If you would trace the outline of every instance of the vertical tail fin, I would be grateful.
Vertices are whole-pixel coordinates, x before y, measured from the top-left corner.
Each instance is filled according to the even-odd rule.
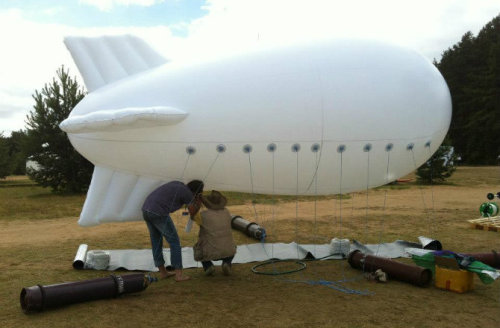
[[[123,78],[161,65],[167,62],[165,58],[160,55],[143,40],[137,37],[129,35],[123,35],[119,36],[85,37],[66,37],[64,41],[72,56],[83,78],[88,91],[91,92],[109,83],[119,80]]]

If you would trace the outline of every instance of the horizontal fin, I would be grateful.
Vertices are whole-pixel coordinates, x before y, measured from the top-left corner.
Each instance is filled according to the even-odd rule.
[[[189,114],[176,108],[160,106],[153,106],[151,107],[133,107],[111,110],[103,110],[75,116],[71,115],[67,119],[60,123],[59,127],[64,131],[68,133],[84,133],[100,131],[117,131],[136,128],[140,128],[154,126],[163,126],[176,124],[184,119]]]
[[[85,37],[66,37],[64,41],[72,56],[83,78],[88,91],[91,92],[105,85],[129,76],[161,65],[167,62],[165,58],[159,54],[143,40],[137,37],[129,35],[121,35],[119,36]]]

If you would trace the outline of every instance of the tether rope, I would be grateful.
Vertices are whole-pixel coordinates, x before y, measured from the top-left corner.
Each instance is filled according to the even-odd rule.
[[[435,229],[435,208],[434,197],[433,182],[433,178],[434,168],[431,164],[431,173],[430,171],[431,177],[430,185],[431,197],[431,223],[430,225],[433,230]],[[428,148],[429,160],[432,158],[431,145],[429,141],[426,145],[427,150]]]
[[[432,232],[432,221],[427,209],[423,187],[419,185],[419,190],[422,202],[424,214],[425,215],[428,222],[429,233],[431,234]],[[412,145],[408,145],[408,149],[411,153],[415,170],[417,170],[418,169]]]
[[[303,283],[313,285],[317,285],[326,286],[335,290],[349,294],[365,295],[369,295],[374,294],[368,291],[360,291],[348,288],[341,284],[355,279],[349,280],[345,279],[345,274],[344,265],[341,266],[342,274],[342,279],[338,281],[316,280],[284,280],[287,282],[299,283]],[[341,145],[337,150],[340,154],[340,180],[339,184],[340,206],[339,214],[340,234],[340,239],[342,239],[342,190],[343,168],[343,153],[345,150],[345,146]],[[301,271],[306,268],[304,263],[304,267],[301,267],[295,271]],[[329,255],[324,258],[332,256],[333,255]],[[298,250],[298,243],[297,248]],[[298,169],[298,163],[297,166]]]
[[[378,255],[380,249],[382,237],[385,231],[385,217],[387,201],[387,189],[385,189],[384,192],[384,197],[382,213],[381,230],[380,228],[379,236],[378,240],[379,240],[377,248],[375,255]],[[389,182],[389,178],[390,160],[390,153],[393,147],[393,143],[391,143],[387,145],[385,149],[387,153],[387,157],[386,178],[386,186]]]
[[[314,241],[315,239],[314,246],[314,254],[316,257],[317,252],[316,247],[316,241],[318,240],[317,227],[317,200],[318,196],[317,189],[317,174],[315,174],[314,179],[314,195],[315,193],[314,202],[314,218],[313,235]],[[318,165],[318,152],[313,150],[313,151],[315,155],[315,166],[317,169]]]
[[[296,146],[292,148],[295,151],[296,155],[296,191],[295,212],[295,238],[297,246],[296,248],[297,252],[297,258],[299,258],[299,246],[297,238],[298,236],[298,207],[299,197],[298,193],[299,177],[299,148],[300,147]]]
[[[265,241],[262,237],[261,243],[263,250],[270,259],[266,261],[256,265],[251,268],[252,272],[257,274],[272,275],[279,275],[292,273],[300,271],[306,269],[306,264],[298,260],[299,255],[298,252],[298,243],[297,246],[297,260],[289,259],[280,260],[273,258],[274,252],[274,244],[271,244],[271,250],[272,256],[269,255],[265,246]],[[252,161],[250,156],[251,148],[248,144],[244,149],[248,154],[249,163],[250,179],[252,199],[254,199],[254,190],[252,166]],[[275,264],[278,263],[283,263],[285,262],[293,262],[300,266],[296,269],[289,270],[283,271],[278,271]],[[274,144],[270,144],[268,147],[268,151],[272,153],[272,182],[273,196],[275,192],[274,168],[275,162],[274,152],[276,148]],[[268,265],[272,265],[272,271],[260,271],[256,269],[259,267],[266,266]],[[252,201],[256,219],[257,217],[257,213],[254,200]],[[297,180],[298,178],[298,167],[297,169]],[[274,218],[274,208],[273,210],[273,220]],[[298,166],[298,157],[297,159],[297,168]],[[297,227],[296,229],[296,237],[297,235]],[[297,194],[298,192],[298,186],[297,188]]]
[[[275,211],[276,207],[275,200],[275,152],[276,148],[274,144],[271,144],[271,146],[268,146],[268,150],[271,152],[272,156],[272,192],[271,197],[272,211],[272,215],[271,219],[272,223],[272,233],[275,233]],[[274,258],[274,243],[272,243],[271,252],[271,258]]]
[[[368,224],[368,218],[369,198],[369,193],[370,173],[370,156],[371,144],[367,144],[366,146],[365,144],[364,150],[367,154],[367,171],[366,190],[366,194],[365,215],[365,229],[363,229],[362,237],[365,243],[366,241],[366,232]]]
[[[257,211],[255,206],[256,200],[254,191],[253,174],[252,164],[251,157],[251,150],[252,150],[250,145],[246,145],[248,146],[245,146],[244,151],[246,151],[248,155],[249,170],[251,189],[251,193],[253,212],[254,210],[254,216],[257,222],[258,216]]]

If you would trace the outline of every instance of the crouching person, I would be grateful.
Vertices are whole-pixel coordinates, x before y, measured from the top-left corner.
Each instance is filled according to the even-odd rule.
[[[231,263],[236,251],[236,246],[233,239],[231,225],[231,215],[225,207],[228,200],[219,192],[214,190],[207,196],[202,196],[201,200],[206,209],[201,211],[200,215],[194,218],[195,222],[200,225],[198,240],[193,248],[194,252],[194,260],[202,262],[203,267],[207,276],[213,275],[215,270],[212,260],[222,260],[222,270],[225,275],[230,275],[231,271]]]

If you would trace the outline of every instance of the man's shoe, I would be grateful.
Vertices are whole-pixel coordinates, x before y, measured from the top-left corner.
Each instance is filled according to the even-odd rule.
[[[231,273],[231,264],[227,263],[223,263],[222,266],[222,270],[224,275],[229,276]]]
[[[211,266],[205,270],[205,276],[212,276],[214,274],[215,270],[214,266],[213,265]]]

